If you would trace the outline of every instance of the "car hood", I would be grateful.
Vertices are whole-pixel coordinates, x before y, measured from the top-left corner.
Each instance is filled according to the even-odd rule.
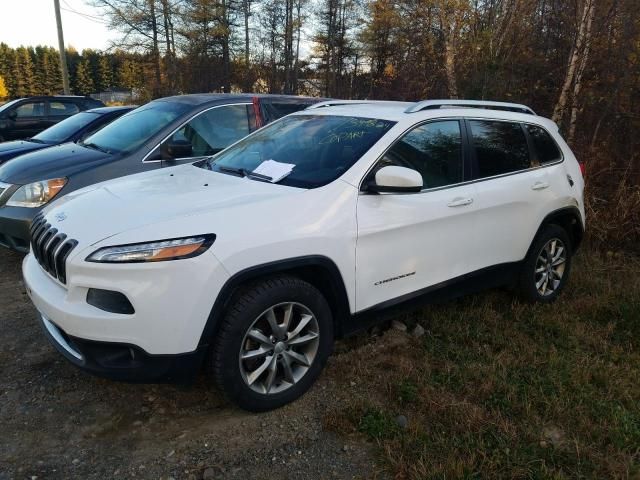
[[[0,143],[0,164],[19,155],[34,151],[43,149],[51,146],[52,145],[26,141],[10,141],[8,142]]]
[[[69,176],[84,170],[94,168],[100,164],[110,162],[118,157],[81,146],[74,143],[67,143],[25,154],[0,166],[0,181],[11,184],[22,185],[42,180]]]
[[[206,170],[192,165],[186,165],[142,173],[104,182],[75,191],[52,203],[44,212],[49,222],[70,237],[76,239],[84,246],[91,245],[122,232],[133,231],[151,224],[166,222],[179,218],[188,228],[174,225],[175,231],[180,235],[215,233],[207,220],[202,222],[190,220],[192,216],[218,214],[228,218],[240,209],[249,205],[259,205],[263,208],[276,199],[287,199],[291,196],[303,194],[307,190],[267,183]],[[149,240],[143,237],[135,241]],[[191,227],[198,232],[190,232]]]

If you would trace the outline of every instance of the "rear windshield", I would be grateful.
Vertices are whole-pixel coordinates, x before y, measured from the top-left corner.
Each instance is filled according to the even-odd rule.
[[[32,138],[48,143],[57,143],[64,142],[86,126],[98,119],[99,113],[83,112],[72,116],[62,121],[43,131],[34,137]]]
[[[225,150],[201,165],[216,171],[224,171],[229,168],[253,171],[265,161],[269,160],[294,165],[290,174],[277,183],[285,185],[304,188],[315,188],[328,184],[343,174],[375,144],[396,122],[386,120],[354,117],[323,115],[294,115],[277,121]]]

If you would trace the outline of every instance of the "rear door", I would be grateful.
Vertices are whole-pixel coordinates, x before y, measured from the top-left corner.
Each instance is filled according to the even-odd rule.
[[[532,153],[532,148],[523,124],[516,122],[480,118],[467,120],[467,124],[473,162],[473,175],[477,189],[477,227],[474,240],[474,252],[480,264],[479,268],[520,261],[524,258],[545,213],[545,207],[551,194],[549,180],[546,168],[540,168],[539,163]]]
[[[365,181],[369,180],[379,168],[389,165],[411,168],[422,173],[424,188],[420,193],[402,194],[372,194],[363,192],[358,196],[357,211],[358,234],[356,253],[356,310],[363,310],[460,276],[474,269],[472,249],[475,239],[475,184],[465,182],[464,123],[456,118],[429,122],[413,128],[401,137],[378,162]]]
[[[69,100],[59,99],[53,99],[48,101],[49,108],[46,122],[48,127],[53,125],[79,112],[80,110],[79,106],[75,103]]]

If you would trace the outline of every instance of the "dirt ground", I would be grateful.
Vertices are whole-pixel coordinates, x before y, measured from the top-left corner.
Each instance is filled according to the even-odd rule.
[[[36,319],[36,312],[25,293],[20,271],[21,255],[2,250],[0,256],[0,479],[69,478],[97,479],[114,478],[196,479],[205,478],[243,479],[252,478],[319,478],[344,479],[385,477],[377,470],[371,444],[356,435],[337,435],[323,427],[323,420],[335,405],[345,404],[335,400],[349,395],[350,380],[332,372],[341,355],[331,359],[325,372],[315,386],[300,400],[279,410],[263,414],[251,414],[237,409],[225,401],[205,377],[192,387],[123,384],[92,377],[71,365],[48,344]]]

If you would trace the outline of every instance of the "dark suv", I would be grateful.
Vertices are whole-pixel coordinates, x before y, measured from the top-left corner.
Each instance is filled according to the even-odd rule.
[[[309,106],[321,100],[316,98],[275,95],[194,94],[164,98],[153,101],[124,115],[92,135],[77,143],[68,143],[23,155],[0,166],[0,245],[23,252],[28,251],[29,226],[34,216],[51,200],[83,187],[114,178],[194,161],[213,155],[271,121]]]
[[[81,111],[104,106],[102,102],[88,97],[74,96],[38,96],[12,100],[0,106],[0,142],[4,141],[28,138],[34,136],[49,127]]]

